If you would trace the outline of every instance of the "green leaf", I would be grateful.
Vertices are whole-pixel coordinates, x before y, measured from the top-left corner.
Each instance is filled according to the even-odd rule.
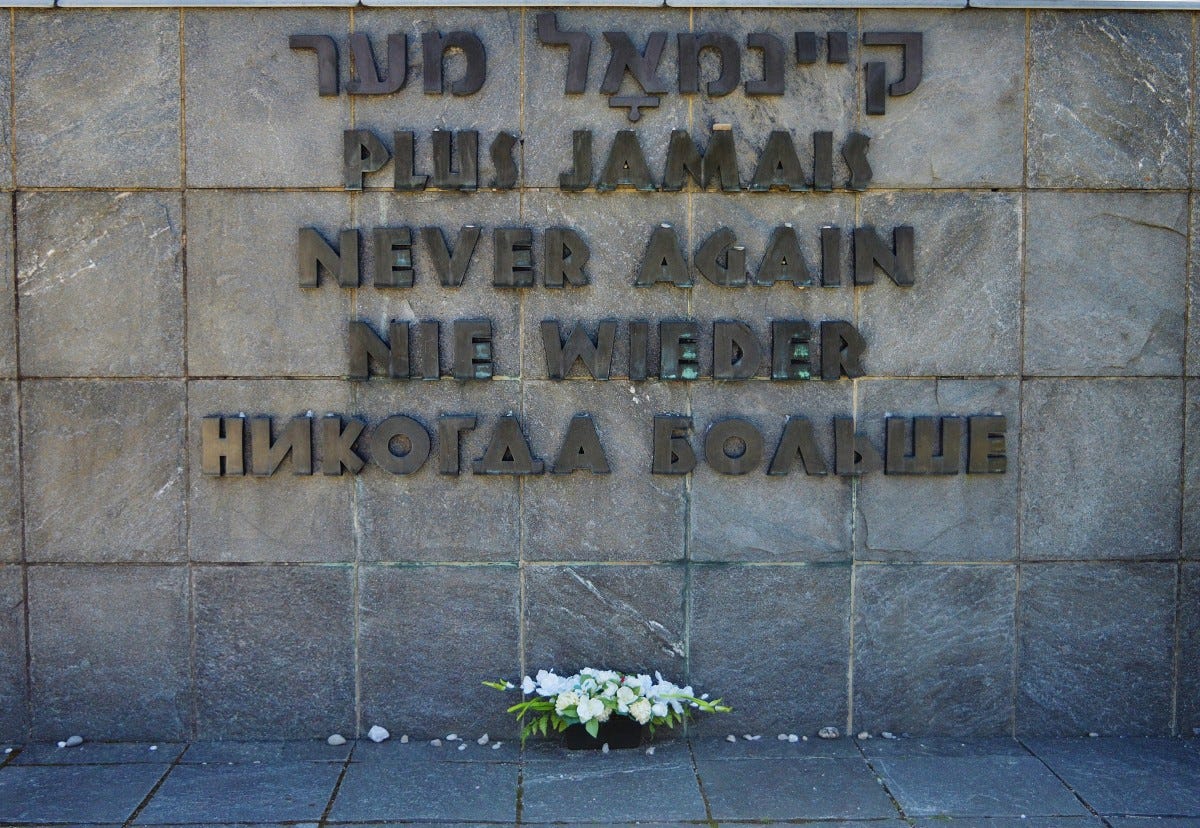
[[[598,738],[599,722],[595,719],[590,719],[585,725],[586,731],[594,738]]]

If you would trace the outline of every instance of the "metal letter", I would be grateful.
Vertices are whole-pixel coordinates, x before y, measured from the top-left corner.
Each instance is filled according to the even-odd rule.
[[[201,434],[202,450],[201,467],[203,475],[218,476],[244,475],[244,417],[205,416],[201,423]]]
[[[755,469],[762,461],[764,445],[763,437],[756,427],[747,420],[739,418],[731,418],[711,423],[705,434],[704,447],[706,461],[717,473],[727,475],[743,475]],[[733,443],[733,452],[728,451]]]
[[[454,348],[454,360],[453,375],[456,380],[486,380],[492,378],[494,370],[492,334],[492,326],[490,320],[485,319],[455,320],[453,326]]]
[[[781,130],[772,130],[760,156],[749,187],[751,191],[765,192],[777,188],[793,191],[802,191],[807,189],[804,173],[789,132]]]
[[[563,31],[558,28],[557,17],[554,12],[542,12],[537,15],[536,21],[538,41],[545,45],[562,46],[569,46],[566,79],[564,91],[568,94],[582,94],[586,88],[592,41],[590,35],[577,31]]]
[[[841,286],[842,265],[840,252],[841,236],[841,231],[839,227],[828,226],[821,229],[822,269],[821,285],[826,287]]]
[[[746,247],[737,244],[736,234],[728,228],[722,227],[713,232],[699,247],[695,256],[695,267],[705,279],[713,284],[724,287],[741,287],[745,285],[747,277],[746,256]]]
[[[865,110],[867,115],[883,115],[886,111],[886,64],[882,62],[867,61],[864,66],[865,80]]]
[[[390,344],[377,334],[367,321],[353,319],[349,324],[349,380],[368,380],[370,375],[369,364],[372,359],[387,366],[387,376],[396,379],[407,379],[410,374],[408,322],[392,320],[389,329]]]
[[[576,324],[564,345],[561,339],[558,321],[544,320],[539,324],[544,347],[548,377],[553,380],[561,380],[568,377],[577,360],[581,362],[594,380],[608,380],[611,376],[611,369],[617,326],[617,321],[605,320],[598,323],[596,342],[592,341],[581,323]]]
[[[714,355],[713,378],[720,380],[742,380],[754,377],[757,373],[761,364],[762,356],[761,346],[753,332],[747,324],[739,321],[716,321],[713,328]]]
[[[325,35],[292,35],[289,39],[289,47],[294,50],[312,50],[317,53],[318,63],[318,86],[319,96],[337,96],[339,92],[338,73],[338,59],[336,43],[332,37]]]
[[[464,225],[460,230],[453,250],[450,249],[443,233],[439,227],[425,227],[421,229],[422,240],[428,248],[442,287],[460,287],[467,273],[473,253],[480,236],[480,227],[473,225]]]
[[[422,37],[424,93],[443,95],[443,58],[446,51],[455,47],[463,52],[467,64],[464,77],[450,84],[451,93],[456,96],[465,96],[477,92],[482,86],[486,78],[486,55],[483,43],[475,33],[464,31],[453,31],[443,36],[437,31],[424,33]]]
[[[401,192],[419,191],[425,189],[429,177],[423,174],[419,175],[415,174],[415,146],[414,133],[410,131],[394,131],[393,136],[395,151],[394,176],[393,189]]]
[[[470,192],[478,189],[478,132],[474,131],[453,132],[448,130],[435,129],[432,134],[434,175],[428,186],[434,189],[454,190]],[[453,168],[453,146],[457,144],[457,172]]]
[[[360,473],[366,462],[353,450],[353,445],[364,430],[364,423],[353,418],[344,427],[340,415],[333,414],[323,417],[321,423],[322,473],[331,476],[341,476],[344,469],[355,475]]]
[[[649,323],[641,320],[629,322],[629,380],[634,381],[646,380],[648,376],[648,345]]]
[[[251,471],[256,476],[272,476],[290,452],[292,459],[292,472],[296,475],[309,475],[313,474],[312,453],[312,419],[307,416],[300,416],[292,419],[278,439],[273,441],[271,435],[271,417],[252,417],[250,421],[251,443]]]
[[[812,365],[810,345],[812,333],[811,324],[802,320],[773,320],[771,324],[772,336],[772,379],[781,381],[810,379],[812,375]]]
[[[586,242],[574,229],[562,227],[546,228],[544,235],[545,260],[543,281],[547,288],[562,288],[567,282],[576,288],[589,284],[588,276],[584,270],[590,258],[590,250]]]
[[[421,377],[426,380],[436,380],[440,378],[440,324],[436,321],[423,321],[418,323],[418,335]]]
[[[893,97],[903,96],[912,93],[920,84],[923,77],[923,34],[919,32],[863,32],[863,42],[864,46],[900,46],[902,50],[902,76],[887,87],[888,94]]]
[[[653,419],[653,445],[652,474],[681,475],[686,474],[694,470],[696,463],[695,452],[687,438],[687,433],[691,430],[692,422],[691,417],[672,415],[655,415]]]
[[[771,286],[781,281],[791,282],[795,287],[805,287],[814,284],[814,280],[803,257],[794,227],[790,223],[777,226],[772,233],[766,251],[755,275],[755,283],[761,286]]]
[[[851,323],[843,321],[821,322],[821,378],[828,381],[837,380],[843,374],[851,379],[865,375],[861,362],[867,344],[863,337]]]
[[[568,172],[560,173],[559,180],[560,189],[568,191],[582,191],[591,185],[593,175],[592,156],[592,134],[590,130],[574,130],[572,134],[572,169]]]
[[[679,91],[684,94],[694,94],[699,92],[700,54],[706,48],[716,49],[719,54],[721,69],[718,78],[706,84],[707,94],[712,97],[724,96],[735,90],[739,84],[741,75],[741,55],[738,43],[732,36],[724,33],[681,33],[677,35],[679,55]]]
[[[632,122],[638,121],[641,116],[639,109],[645,107],[658,107],[660,100],[657,96],[668,92],[667,84],[658,77],[657,72],[667,37],[666,32],[651,32],[644,53],[638,50],[626,32],[605,32],[604,36],[611,48],[611,55],[601,87],[601,92],[610,96],[609,107],[629,107],[628,119]],[[631,73],[646,95],[618,96],[626,72]]]
[[[412,233],[409,227],[376,227],[373,232],[375,265],[374,270],[374,284],[376,288],[408,288],[413,286],[414,279],[412,249]]]
[[[833,133],[828,131],[813,132],[814,152],[813,190],[827,192],[833,190]]]
[[[373,50],[366,33],[354,33],[349,35],[354,73],[358,76],[347,83],[346,90],[349,94],[378,95],[394,93],[404,87],[407,77],[407,35],[402,33],[387,35],[388,53],[388,72],[383,80],[379,76]]]
[[[831,31],[826,34],[827,44],[827,62],[830,64],[843,64],[848,63],[848,33],[844,31]]]
[[[314,228],[300,228],[298,233],[299,285],[303,288],[315,288],[319,286],[319,271],[321,267],[334,276],[340,287],[355,288],[359,282],[358,249],[359,237],[356,229],[341,230],[340,237],[341,252],[334,250]]]
[[[660,345],[660,380],[694,380],[699,378],[699,355],[698,351],[699,333],[698,323],[690,320],[664,321],[659,323]]]
[[[910,419],[902,417],[887,417],[886,422],[886,464],[885,473],[911,475],[958,474],[961,462],[961,447],[963,432],[963,420],[957,417],[915,417]],[[940,425],[941,435],[941,454],[935,454],[934,443]],[[911,442],[912,455],[906,453]]]
[[[767,471],[767,475],[788,475],[798,458],[801,462],[807,475],[823,476],[829,473],[827,461],[814,439],[812,425],[806,418],[798,416],[788,416],[785,420],[783,432],[778,446]]]
[[[714,179],[719,179],[722,191],[735,192],[741,189],[736,150],[732,130],[727,128],[714,128],[703,159],[703,186],[706,190]]]
[[[561,449],[552,469],[553,474],[567,474],[579,470],[587,470],[595,474],[610,474],[610,468],[593,420],[589,414],[576,414],[572,418],[567,430]]]
[[[439,473],[456,476],[460,473],[460,435],[463,431],[475,429],[477,416],[473,415],[443,415],[439,417],[438,424],[439,458]]]
[[[874,267],[879,266],[897,286],[908,287],[914,285],[914,232],[912,226],[900,226],[893,229],[893,250],[889,248],[872,226],[863,226],[853,230],[854,254],[854,280],[856,284],[872,284],[874,280]]]
[[[610,191],[623,186],[631,187],[644,192],[653,192],[656,187],[636,134],[633,130],[619,130],[614,137],[607,160],[596,186],[597,191]]]
[[[532,248],[533,240],[532,230],[527,227],[502,227],[494,229],[494,257],[493,286],[498,287],[532,287],[534,283]]]
[[[344,130],[344,188],[351,191],[362,190],[364,173],[374,172],[382,168],[391,158],[390,154],[382,141],[368,129]]]
[[[879,452],[864,435],[856,434],[854,419],[845,417],[834,417],[835,435],[835,474],[842,476],[859,476],[880,470],[883,465]]]
[[[873,170],[866,156],[869,146],[869,137],[861,133],[851,132],[842,147],[841,152],[850,172],[850,177],[846,185],[852,190],[861,191],[867,188],[873,176]]]
[[[518,180],[518,167],[513,155],[513,151],[518,143],[517,136],[505,131],[500,131],[490,146],[490,153],[495,175],[491,185],[494,189],[501,190],[513,189]]]
[[[1006,444],[1007,417],[1000,415],[983,415],[968,417],[968,474],[1004,474],[1007,469]]]
[[[368,441],[369,450],[373,461],[387,472],[397,475],[409,475],[419,470],[428,458],[431,446],[430,437],[424,426],[414,419],[403,415],[392,415],[383,420],[372,432]],[[393,443],[399,441],[399,453],[393,450]]]
[[[667,282],[679,287],[690,287],[692,283],[687,264],[676,233],[672,225],[664,223],[653,229],[635,284],[639,287],[649,286],[661,282]]]
[[[474,474],[511,474],[515,475],[542,474],[545,465],[541,460],[534,458],[516,415],[506,415],[499,418],[483,457],[473,461],[472,468]]]
[[[745,85],[746,94],[752,96],[775,95],[783,95],[785,91],[785,75],[786,47],[783,41],[771,34],[763,32],[749,33],[747,40],[748,48],[763,51],[763,79],[748,80]]]
[[[803,32],[797,31],[795,36],[796,59],[798,64],[804,64],[806,65],[815,63],[817,59],[817,37],[816,33],[811,31]]]

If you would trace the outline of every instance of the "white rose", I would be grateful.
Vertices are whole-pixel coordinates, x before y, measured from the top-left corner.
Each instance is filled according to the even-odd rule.
[[[561,715],[569,708],[579,703],[579,697],[573,691],[567,691],[560,694],[557,698],[555,704],[556,713]]]
[[[661,701],[652,705],[652,712],[654,717],[661,718],[668,716],[668,708],[666,703]]]
[[[644,725],[650,720],[652,714],[652,710],[650,702],[643,698],[636,701],[629,705],[629,712],[638,723]]]
[[[637,693],[631,688],[627,686],[622,686],[617,690],[616,695],[617,701],[624,705],[631,705],[637,698]]]
[[[601,694],[605,698],[612,698],[617,694],[618,688],[616,684],[612,683],[605,684],[605,686]]]
[[[605,710],[603,703],[600,699],[582,696],[577,705],[577,715],[581,723],[585,723],[594,718],[598,718],[600,712]]]

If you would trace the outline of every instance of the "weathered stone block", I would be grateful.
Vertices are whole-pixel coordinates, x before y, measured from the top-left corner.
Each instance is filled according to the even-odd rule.
[[[339,77],[349,79],[349,57],[344,34],[350,31],[349,13],[341,10],[224,10],[189,11],[184,17],[187,168],[188,185],[202,187],[342,186],[342,131],[351,125],[349,96],[319,97],[315,52],[289,49],[291,34],[330,34],[339,41]]]
[[[8,700],[0,711],[0,742],[21,743],[27,740],[28,716],[26,673],[25,602],[21,567],[14,565],[0,565],[0,696]]]
[[[525,559],[557,561],[626,561],[681,560],[684,556],[685,508],[683,476],[651,475],[654,414],[685,411],[687,390],[662,383],[594,382],[525,382],[524,418],[535,455],[544,461],[547,474],[524,482],[522,514]],[[583,468],[567,474],[552,473],[573,416],[590,414],[611,472],[600,475]],[[630,527],[640,527],[631,536]]]
[[[962,737],[996,734],[1010,730],[1012,714],[1012,667],[1016,581],[1015,566],[858,566],[855,585],[854,729],[951,735]]]
[[[17,281],[21,311],[20,327],[22,373],[37,376],[148,376],[181,375],[183,368],[182,204],[179,193],[42,193],[22,193],[17,199],[17,219],[21,228]]]
[[[737,9],[697,9],[693,29],[698,34],[709,32],[731,35],[742,49],[741,84],[726,96],[713,96],[703,92],[687,96],[695,110],[690,122],[692,134],[705,147],[714,124],[732,124],[742,183],[748,185],[760,154],[771,131],[784,129],[790,132],[806,175],[811,184],[813,151],[812,132],[832,131],[834,144],[834,187],[843,188],[849,175],[837,150],[856,124],[856,83],[859,67],[858,25],[852,10]],[[763,50],[747,48],[747,36],[756,32],[772,33],[783,40],[787,54],[783,66],[784,95],[747,95],[745,83],[764,78]],[[827,64],[825,46],[818,45],[818,61],[804,66],[795,61],[794,31],[816,31],[820,42],[825,32],[846,32],[851,63]],[[718,76],[718,61],[715,54],[701,54],[700,88]],[[801,195],[794,201],[826,200],[820,196]],[[677,77],[671,77],[672,98],[678,88]],[[654,143],[667,144],[665,135]]]
[[[1189,263],[1188,284],[1188,305],[1187,346],[1185,366],[1186,375],[1192,377],[1200,375],[1200,319],[1197,315],[1200,311],[1200,246],[1200,210],[1193,194],[1191,204],[1191,257]]]
[[[190,733],[192,700],[189,673],[188,572],[183,566],[42,566],[29,568],[29,608],[33,729],[40,739],[64,739],[77,732],[99,740],[184,739]]]
[[[823,320],[853,320],[855,315],[852,283],[850,229],[855,225],[854,198],[843,195],[803,195],[748,193],[738,196],[711,193],[692,196],[693,218],[688,255],[692,262],[695,285],[690,292],[689,314],[701,320],[700,349],[702,373],[712,375],[713,321],[732,319],[747,323],[764,350],[758,376],[770,376],[771,321],[775,319],[804,319],[816,326]],[[702,243],[720,228],[728,228],[747,249],[748,284],[739,288],[715,285],[695,270],[695,256]],[[779,225],[792,224],[813,286],[799,288],[785,281],[768,287],[753,284],[757,273],[764,267],[767,250]],[[824,275],[821,228],[832,225],[843,229],[839,255],[842,286],[820,287]]]
[[[184,427],[185,392],[183,382],[145,381],[27,381],[23,384],[22,424],[24,439],[24,478],[27,560],[76,562],[143,561],[179,561],[186,558],[183,537],[184,449],[180,436]]]
[[[13,279],[4,279],[0,285],[0,377],[11,378],[17,375],[15,287]],[[6,273],[12,273],[15,244],[12,217],[12,196],[6,193],[0,195],[0,210],[6,214],[0,217],[0,266],[4,267]]]
[[[14,106],[17,179],[24,186],[167,187],[180,186],[180,131],[181,121],[179,15],[164,8],[142,13],[111,13],[107,11],[60,13],[18,12],[13,40],[16,78]]]
[[[447,193],[419,193],[399,198],[393,195],[369,193],[358,198],[354,216],[362,231],[361,254],[364,288],[356,292],[355,317],[368,320],[378,333],[386,335],[389,320],[420,321],[434,319],[440,321],[442,369],[444,375],[450,375],[453,361],[452,323],[458,319],[488,319],[492,326],[493,376],[515,377],[521,374],[521,305],[526,291],[493,286],[496,228],[520,226],[520,198],[516,193],[478,194],[469,198]],[[412,236],[413,288],[378,288],[373,284],[376,261],[371,232],[377,227],[410,227]],[[476,224],[481,231],[460,287],[442,286],[428,246],[421,236],[421,227],[438,227],[450,248],[458,250],[460,227]],[[534,259],[540,269],[542,257],[540,245],[534,244]],[[416,349],[415,330],[410,335]]]
[[[990,9],[962,11],[873,11],[863,14],[862,31],[918,31],[924,34],[923,78],[918,88],[907,96],[886,99],[886,115],[875,117],[864,115],[860,102],[859,128],[873,137],[870,152],[876,185],[940,187],[1020,186],[1023,173],[1023,140],[1025,13]],[[901,77],[900,49],[863,48],[863,60],[886,60],[888,82]]]
[[[362,727],[380,724],[395,732],[428,738],[453,732],[465,735],[487,732],[497,740],[516,735],[514,720],[504,709],[516,699],[478,684],[483,679],[516,680],[520,668],[519,645],[519,580],[516,566],[451,567],[412,567],[366,566],[360,570],[360,616],[358,642]],[[469,610],[469,623],[462,624],[462,613]]]
[[[1024,564],[1018,600],[1017,734],[1070,735],[1098,732],[1108,735],[1167,735],[1170,727],[1175,616],[1176,566],[1169,564],[1145,563],[1065,564]]]
[[[1180,614],[1180,642],[1181,668],[1177,697],[1179,704],[1177,731],[1183,735],[1195,735],[1200,727],[1200,564],[1188,563],[1181,566]]]
[[[602,16],[585,10],[558,10],[558,29],[583,32],[590,34],[592,46],[586,93],[564,94],[567,65],[567,48],[541,45],[536,35],[536,11],[525,14],[525,67],[524,114],[526,141],[524,154],[526,186],[558,189],[560,173],[571,169],[572,130],[587,129],[593,133],[594,170],[599,175],[617,130],[635,130],[653,176],[661,179],[671,129],[689,128],[688,99],[677,93],[678,70],[675,34],[690,31],[688,11],[612,9]],[[628,108],[610,108],[608,95],[598,91],[609,63],[610,49],[602,35],[606,30],[627,32],[636,48],[644,51],[651,31],[669,33],[657,74],[669,91],[659,97],[659,107],[640,109],[640,121],[630,122]],[[643,95],[643,90],[628,72],[621,87],[620,95]]]
[[[392,95],[359,95],[354,98],[355,128],[371,130],[394,153],[393,130],[414,130],[416,169],[423,174],[433,173],[431,130],[438,128],[454,131],[473,130],[478,132],[479,189],[493,187],[496,172],[489,153],[493,141],[502,130],[522,139],[521,62],[522,12],[518,9],[462,9],[425,7],[418,9],[359,9],[354,16],[354,32],[369,35],[381,78],[386,67],[390,79],[391,68],[387,64],[387,35],[395,33],[408,34],[408,71],[404,87]],[[451,85],[463,79],[468,65],[462,52],[453,48],[443,58],[443,94],[428,94],[423,91],[425,77],[421,34],[428,32],[446,33],[456,30],[472,31],[484,43],[487,79],[480,91],[466,96],[451,93]],[[366,186],[392,187],[394,169],[390,163],[377,173],[366,177]],[[519,143],[512,152],[520,170],[522,147]],[[543,138],[539,135],[530,139],[530,144]]]
[[[684,676],[684,572],[682,566],[535,566],[526,568],[524,662],[529,673],[548,668],[566,676],[584,667],[639,672],[660,669],[667,678],[680,683]]]
[[[618,320],[612,367],[613,377],[629,376],[629,320],[641,320],[651,323],[647,352],[647,367],[651,376],[657,375],[659,364],[657,320],[688,316],[689,290],[666,284],[640,287],[634,286],[653,230],[664,222],[673,225],[681,241],[686,244],[688,221],[686,199],[678,196],[563,194],[533,191],[524,197],[522,220],[536,227],[567,227],[576,229],[589,248],[590,257],[584,271],[590,282],[585,286],[530,290],[524,297],[523,375],[535,379],[547,378],[546,356],[539,330],[540,323],[548,320],[560,322],[560,336],[565,339],[576,324],[583,323],[588,334],[595,340],[599,320]],[[544,233],[538,232],[534,244],[535,258],[543,255]],[[569,376],[589,377],[583,367],[577,367]]]
[[[874,225],[889,244],[893,227],[907,225],[915,228],[914,285],[900,288],[879,271],[873,285],[859,287],[858,323],[869,345],[865,361],[869,374],[880,376],[903,376],[1015,374],[1018,370],[1021,272],[1020,219],[1021,197],[1015,193],[895,193],[863,196],[861,224]]]
[[[13,187],[13,174],[11,160],[11,153],[13,137],[11,111],[0,112],[0,157],[6,157],[10,159],[10,163],[0,165],[0,188],[6,189]],[[0,66],[0,94],[11,96],[12,90],[11,64],[7,66]],[[11,18],[4,20],[0,20],[0,43],[11,43],[12,29]]]
[[[1186,387],[1184,466],[1183,470],[1184,480],[1182,499],[1182,553],[1184,558],[1200,559],[1200,385],[1193,380],[1187,380]]]
[[[1025,371],[1032,375],[1178,375],[1181,370],[1185,336],[1188,204],[1185,195],[1142,193],[1034,193],[1029,196],[1028,237],[1028,265],[1026,283]]]
[[[318,738],[334,732],[351,733],[355,729],[353,568],[349,566],[207,566],[194,568],[196,732],[199,738],[263,738],[285,734],[291,738]]]
[[[1024,383],[1022,404],[1023,442],[1021,458],[1022,558],[1029,559],[1159,558],[1178,555],[1178,511],[1180,507],[1182,382],[1165,380],[1032,380]]]
[[[520,391],[516,381],[462,382],[456,380],[395,382],[380,380],[356,390],[357,406],[373,424],[397,412],[417,419],[430,435],[431,453],[419,472],[401,477],[370,463],[356,481],[357,503],[362,561],[518,561],[520,546],[520,484],[515,476],[473,475],[471,462],[483,456],[499,415],[520,409]],[[454,447],[439,437],[439,416],[475,414],[477,426],[460,434],[457,477],[439,472],[443,450],[450,458]],[[368,444],[362,454],[373,454]]]
[[[845,726],[848,709],[847,684],[850,632],[850,566],[809,565],[805,566],[694,566],[691,577],[690,682],[696,690],[724,698],[735,710],[730,714],[699,720],[694,730],[703,733],[811,732],[825,725]],[[804,692],[797,695],[797,680],[803,682]]]
[[[316,419],[330,413],[347,414],[350,410],[351,390],[342,382],[285,380],[229,381],[193,381],[189,386],[189,547],[191,560],[229,562],[319,562],[354,561],[355,553],[353,502],[355,483],[347,478],[322,475],[320,462],[324,452],[319,437],[319,423],[313,423],[313,476],[297,476],[293,470],[294,456],[284,461],[271,477],[251,477],[252,465],[244,461],[245,477],[216,477],[201,473],[201,421],[208,416],[272,416],[274,439],[279,437],[292,418],[312,412]],[[251,431],[248,423],[242,428],[245,454],[252,456]]]
[[[851,383],[809,383],[749,381],[735,389],[723,383],[704,383],[694,387],[692,413],[696,431],[691,440],[700,461],[692,480],[690,499],[690,556],[694,560],[771,562],[849,560],[851,556],[851,485],[849,479],[833,476],[833,417],[850,415],[854,409]],[[753,423],[763,437],[763,461],[745,476],[720,475],[705,460],[705,431],[713,422],[731,417],[744,418]],[[807,470],[797,457],[787,475],[766,474],[779,447],[787,416],[801,416],[809,420],[815,441],[829,469],[823,476]]]
[[[317,288],[299,287],[298,256],[299,228],[314,227],[337,248],[339,230],[350,226],[349,196],[325,193],[258,193],[192,192],[187,196],[188,246],[188,366],[192,376],[344,376],[348,373],[347,324],[352,306],[352,295],[326,274]]]
[[[21,495],[19,465],[17,384],[13,382],[0,382],[0,563],[20,561],[22,557]]]
[[[1151,13],[1038,12],[1031,15],[1028,126],[1028,184],[1038,187],[1112,187],[1180,188],[1188,186],[1188,82],[1192,53],[1192,29],[1187,14]]]
[[[1007,471],[1003,474],[966,474],[967,448],[966,428],[960,449],[963,462],[958,474],[923,476],[872,474],[859,481],[857,559],[895,561],[987,561],[1014,560],[1017,556],[1017,490],[1019,457],[1024,456],[1017,382],[1013,380],[894,380],[861,382],[858,409],[859,429],[881,453],[885,451],[886,416],[965,416],[996,413],[1007,417],[1006,443]]]

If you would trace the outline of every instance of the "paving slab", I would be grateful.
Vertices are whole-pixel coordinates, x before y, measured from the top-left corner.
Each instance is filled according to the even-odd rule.
[[[25,746],[12,761],[12,765],[79,765],[170,764],[178,758],[186,746],[178,743],[134,743],[130,742],[112,743],[86,742],[79,746],[71,748],[61,748],[55,743],[36,743]]]
[[[487,763],[460,763],[450,771],[445,763],[428,761],[400,762],[350,763],[340,786],[328,818],[334,822],[397,820],[476,820],[490,822],[513,821],[516,816],[518,769],[512,765]]]
[[[551,739],[527,740],[521,757],[525,763],[554,762],[570,767],[586,765],[598,761],[610,763],[627,762],[650,766],[660,766],[670,764],[691,764],[691,756],[688,741],[663,738],[661,731],[659,740],[646,742],[639,748],[611,750],[607,755],[595,750],[571,750],[564,747],[559,741]],[[654,748],[654,754],[644,752],[650,747]]]
[[[323,740],[259,741],[230,741],[209,741],[192,743],[180,762],[187,764],[224,764],[269,763],[311,761],[344,762],[349,758],[353,745],[350,741],[341,746],[330,746]]]
[[[660,762],[607,761],[615,752],[581,757],[570,763],[541,763],[526,766],[523,781],[523,822],[576,822],[590,819],[610,823],[650,820],[669,814],[688,821],[706,819],[706,810],[691,762],[673,760]],[[644,760],[654,760],[658,756],[648,757],[643,754]]]
[[[888,788],[907,816],[967,816],[990,817],[1053,816],[1084,816],[1088,813],[1071,792],[1033,756],[984,755],[980,756],[906,756],[875,759],[873,766],[883,777]]]
[[[915,821],[916,828],[1099,828],[1105,824],[1097,817],[1073,817],[1058,816],[1054,817],[940,817]]]
[[[1139,738],[1093,738],[1089,739],[1025,739],[1025,744],[1086,802],[1100,814],[1200,817],[1200,752],[1183,740]]]
[[[815,761],[757,758],[724,761],[698,759],[696,764],[714,820],[784,820],[877,819],[897,817],[898,811],[861,756],[856,759],[832,759]]]
[[[521,745],[519,739],[497,739],[481,746],[474,737],[463,736],[461,741],[448,742],[442,738],[440,747],[433,745],[430,740],[423,739],[401,744],[396,733],[388,740],[378,744],[368,740],[359,740],[351,757],[351,762],[470,762],[513,763],[521,760]]]
[[[1013,737],[998,737],[963,740],[950,737],[903,737],[894,740],[875,738],[860,742],[860,747],[869,759],[895,757],[945,757],[1028,756],[1028,750]]]
[[[736,734],[737,742],[731,742],[723,738],[706,738],[693,741],[692,748],[696,759],[715,761],[751,758],[809,759],[858,759],[861,754],[853,739],[843,738],[826,740],[809,734],[807,741],[788,742],[779,740],[777,733],[764,733],[761,739],[749,741]]]
[[[133,765],[57,766],[7,766],[0,770],[0,823],[35,821],[61,823],[79,822],[120,823],[128,819],[163,775],[165,770],[159,765]]]
[[[283,821],[317,821],[323,815],[343,766],[336,763],[292,761],[271,764],[197,765],[179,765],[173,768],[168,778],[136,820],[137,825]]]

